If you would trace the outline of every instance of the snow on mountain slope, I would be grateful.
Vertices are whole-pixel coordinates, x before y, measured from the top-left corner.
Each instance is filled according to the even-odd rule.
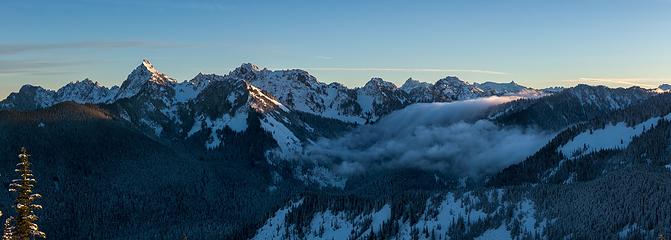
[[[256,234],[252,239],[255,240],[278,239],[288,239],[288,236],[286,236],[285,232],[280,231],[280,228],[285,224],[286,220],[286,215],[291,211],[302,204],[304,200],[297,200],[299,201],[292,202],[287,206],[275,212],[273,216],[267,220],[263,226],[259,229]]]
[[[385,81],[380,78],[373,78],[365,84],[364,87],[356,89],[357,97],[356,101],[359,105],[361,109],[361,113],[367,120],[376,120],[385,115],[395,110],[402,108],[411,103],[407,96],[407,94],[390,82]]]
[[[667,115],[662,117],[654,117],[647,120],[634,126],[629,126],[624,122],[620,122],[616,124],[608,124],[603,129],[589,130],[581,133],[565,144],[558,149],[566,158],[574,158],[601,150],[608,149],[622,149],[627,147],[633,138],[654,127],[660,119],[671,120],[671,114]]]
[[[409,78],[401,87],[400,89],[407,93],[411,99],[415,102],[433,102],[433,96],[431,93],[431,89],[433,85],[429,83],[423,82]]]
[[[29,110],[42,108],[50,106],[57,102],[56,99],[55,92],[51,90],[47,90],[41,87],[29,85],[25,85],[20,88],[19,92],[12,93],[4,100],[0,102],[0,109],[6,109]]]
[[[538,97],[549,94],[545,92],[522,86],[514,82],[506,83],[502,83],[486,82],[481,84],[477,83],[471,84],[463,81],[456,77],[447,77],[439,80],[434,84],[422,82],[412,79],[408,79],[401,88],[404,91],[409,94],[410,98],[413,102],[447,102],[471,99],[495,95],[500,96],[518,96],[527,98],[532,97]]]
[[[435,195],[427,199],[424,209],[414,221],[409,219],[406,214],[393,211],[407,211],[405,207],[393,206],[388,203],[376,208],[365,210],[348,210],[340,211],[329,208],[308,215],[303,223],[290,222],[290,215],[304,205],[304,200],[293,202],[278,211],[266,221],[264,225],[258,229],[253,239],[370,239],[372,235],[386,239],[450,239],[461,234],[472,234],[477,239],[512,239],[513,234],[510,229],[516,229],[515,237],[534,236],[541,237],[546,235],[545,230],[550,222],[546,219],[538,219],[535,203],[527,198],[523,198],[518,201],[512,202],[503,200],[504,191],[499,189],[490,190],[483,196],[468,192],[462,194],[448,193]],[[388,230],[393,225],[394,230],[382,233],[385,223]]]
[[[222,81],[226,79],[222,76],[213,74],[204,74],[200,73],[193,78],[193,79],[179,83],[174,84],[175,94],[175,102],[179,103],[183,103],[195,98],[196,98],[199,93],[208,86],[210,82],[215,81]]]
[[[117,99],[128,98],[137,95],[146,84],[151,83],[158,85],[171,85],[177,82],[173,79],[168,77],[164,74],[155,69],[153,65],[146,59],[144,59],[141,65],[131,72],[121,86],[118,93],[114,98]]]
[[[224,129],[228,128],[237,133],[242,133],[250,129],[249,121],[257,121],[261,124],[251,132],[261,130],[267,132],[277,144],[277,149],[272,150],[273,156],[286,156],[294,154],[302,150],[302,145],[306,137],[306,133],[297,131],[297,129],[311,129],[308,125],[295,117],[293,111],[285,106],[267,92],[254,86],[245,80],[233,78],[224,78],[212,82],[192,101],[180,104],[180,109],[185,109],[186,113],[179,116],[185,121],[194,122],[188,129],[184,138],[188,139],[199,133],[208,133],[205,144],[207,149],[225,148],[230,147],[223,144],[225,139],[237,137],[225,133]]]
[[[236,132],[241,132],[247,130],[247,112],[243,109],[240,110],[235,112],[233,116],[232,116],[227,113],[219,117],[214,119],[201,115],[197,118],[193,125],[191,129],[187,134],[187,136],[191,136],[196,133],[199,132],[205,128],[210,130],[210,136],[205,144],[208,149],[213,149],[219,147],[222,143],[222,139],[216,134],[222,130],[227,127]]]
[[[286,122],[284,123],[280,121],[272,114],[266,114],[262,120],[261,125],[263,129],[272,134],[273,137],[277,142],[279,146],[279,152],[280,154],[275,156],[287,157],[299,153],[302,149],[302,141],[296,137],[296,135],[289,129],[285,126]]]
[[[30,110],[48,107],[61,102],[70,101],[83,104],[88,103],[103,103],[110,102],[118,92],[118,87],[114,87],[110,89],[88,79],[69,83],[56,91],[46,89],[37,86],[25,85],[16,93],[11,93],[8,98],[0,102],[0,109],[11,109]]]
[[[632,99],[643,99],[653,95],[653,92],[643,89],[637,87],[633,87],[626,89],[621,88],[613,89],[603,86],[591,86],[583,84],[580,84],[574,87],[561,92],[572,95],[579,100],[582,105],[590,105],[613,110],[622,109],[629,106],[633,103]],[[627,91],[633,92],[638,89],[638,95],[629,94],[629,95],[618,94],[613,92],[614,91],[624,92]]]
[[[484,91],[493,93],[494,95],[503,96],[519,96],[528,98],[535,97],[539,97],[544,95],[548,93],[520,85],[513,81],[509,83],[498,83],[494,82],[474,83],[474,85]]]
[[[405,93],[391,83],[378,78],[372,78],[363,88],[349,89],[338,83],[326,84],[318,81],[306,71],[296,69],[288,70],[275,70],[261,69],[256,65],[247,63],[230,72],[227,77],[243,79],[271,94],[290,109],[348,122],[359,123],[376,120],[382,115],[405,106],[411,103],[407,98]]]
[[[361,232],[362,236],[369,236],[372,232],[376,234],[380,232],[384,222],[389,220],[391,216],[391,208],[388,204],[371,213],[357,215],[351,220],[349,214],[343,211],[336,211],[328,210],[316,213],[312,218],[308,226],[302,231],[305,231],[304,239],[323,239],[327,240],[334,239],[348,239],[357,232]],[[274,216],[267,220],[265,224],[260,228],[252,239],[298,239],[295,230],[291,230],[292,226],[287,226],[286,220],[286,216],[288,212],[302,204],[302,201],[299,201],[277,211]],[[285,233],[284,229],[291,229]]]
[[[289,113],[291,111],[281,103],[272,97],[267,95],[264,91],[248,83],[247,87],[250,94],[251,107],[260,113],[264,113],[261,122],[261,126],[263,129],[271,134],[279,146],[279,154],[284,157],[298,153],[302,150],[302,142],[286,125],[293,124],[285,114]]]
[[[81,81],[70,83],[61,88],[56,92],[56,96],[57,102],[71,101],[79,103],[103,103],[110,102],[116,95],[118,91],[118,87],[114,87],[110,89],[90,80],[88,78]]]
[[[340,84],[327,84],[319,82],[305,71],[296,69],[292,70],[281,70],[273,71],[266,69],[261,69],[254,64],[246,63],[237,68],[229,73],[227,77],[242,79],[248,81],[253,85],[258,87],[278,98],[278,100],[291,109],[335,119],[350,122],[362,123],[366,121],[358,113],[358,109],[356,105],[352,103],[352,97],[355,93]]]
[[[518,92],[524,90],[529,89],[529,88],[522,86],[518,84],[513,81],[509,82],[511,83],[500,83],[490,82],[478,83],[474,83],[475,86],[483,90],[488,91],[492,91],[497,94],[501,94]]]
[[[502,224],[500,227],[493,229],[489,229],[480,236],[479,236],[473,239],[477,240],[497,240],[508,239],[512,239],[511,233],[510,232],[505,225]]]
[[[434,84],[434,89],[435,101],[447,102],[452,101],[472,99],[480,97],[490,96],[493,94],[484,91],[473,85],[463,81],[456,77],[449,76],[439,80]]]
[[[671,85],[669,84],[661,84],[656,88],[651,91],[653,91],[659,93],[664,93],[671,92]]]
[[[39,109],[64,101],[74,101],[78,103],[111,103],[136,96],[143,92],[151,92],[158,96],[145,96],[155,99],[160,99],[166,106],[155,106],[158,110],[174,118],[177,110],[176,105],[193,100],[211,81],[222,81],[228,78],[244,80],[267,92],[289,109],[347,122],[360,124],[376,120],[392,111],[399,109],[416,102],[425,102],[462,100],[491,95],[472,85],[453,77],[441,79],[435,84],[424,83],[410,79],[400,88],[379,78],[373,78],[362,87],[351,89],[338,83],[324,84],[305,71],[297,69],[285,70],[274,70],[262,69],[253,64],[245,63],[224,76],[199,74],[190,81],[178,82],[157,70],[148,59],[144,59],[141,64],[132,71],[120,87],[107,88],[88,80],[68,84],[56,92],[50,90],[25,88],[23,92],[15,93],[0,103],[0,108]]]

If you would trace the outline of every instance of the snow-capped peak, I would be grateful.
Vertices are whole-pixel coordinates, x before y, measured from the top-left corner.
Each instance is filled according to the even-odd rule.
[[[446,77],[441,79],[436,82],[437,86],[439,84],[446,84],[453,85],[457,84],[462,85],[468,84],[457,77],[455,76],[448,76]]]
[[[406,93],[410,93],[413,89],[422,88],[428,88],[432,85],[430,83],[422,82],[419,81],[412,78],[410,78],[405,81],[405,83],[401,86],[401,90],[405,91]]]
[[[261,71],[259,67],[257,65],[250,63],[244,63],[239,67],[230,72],[227,76],[235,78],[237,78],[245,80],[252,80],[256,78],[257,74]]]
[[[121,86],[119,92],[115,98],[116,99],[126,98],[131,97],[139,93],[144,85],[150,82],[154,84],[161,85],[170,85],[176,83],[176,81],[155,69],[155,67],[151,64],[149,60],[144,59],[140,65],[131,72]]]
[[[397,87],[394,83],[385,81],[381,78],[377,77],[373,77],[365,84],[364,88],[373,88],[389,90],[396,89]]]
[[[475,83],[474,85],[483,90],[488,91],[492,91],[496,93],[497,94],[503,94],[511,92],[518,92],[529,88],[520,85],[513,81],[509,82],[511,83],[499,83],[493,82]]]
[[[71,101],[79,103],[101,103],[110,101],[114,97],[116,96],[119,87],[113,87],[112,89],[102,86],[98,83],[87,78],[80,81],[72,82],[59,89],[56,94],[57,102]]]
[[[144,66],[144,68],[145,68],[149,71],[153,73],[158,73],[158,72],[151,63],[148,59],[143,59],[142,66]]]
[[[661,84],[655,89],[653,89],[654,92],[661,93],[671,92],[671,85],[669,84]]]
[[[434,86],[434,90],[438,97],[438,99],[433,99],[440,101],[449,101],[470,99],[480,97],[487,96],[491,94],[485,92],[481,89],[458,78],[453,76],[449,76],[444,78],[437,81]]]
[[[251,63],[243,63],[241,66],[241,68],[251,71],[256,72],[260,71],[260,69],[258,65]]]

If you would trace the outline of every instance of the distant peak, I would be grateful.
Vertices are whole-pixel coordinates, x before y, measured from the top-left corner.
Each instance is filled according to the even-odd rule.
[[[146,66],[151,66],[153,67],[151,63],[148,59],[145,58],[145,60],[144,58],[142,64]]]
[[[157,71],[151,62],[147,59],[143,59],[142,63],[129,74],[127,78],[122,84],[118,93],[115,99],[127,98],[138,94],[145,84],[149,82],[158,85],[169,85],[177,82],[175,80],[170,78],[164,74]]]
[[[393,89],[398,87],[394,84],[390,82],[384,81],[382,78],[378,77],[373,77],[366,83],[364,87],[367,88],[375,87],[378,88],[389,88]]]
[[[411,78],[409,78],[404,82],[404,86],[406,84],[427,84],[429,83],[422,82],[422,81]]]
[[[427,88],[431,86],[431,84],[424,82],[419,81],[412,78],[408,78],[405,82],[401,87],[401,89],[407,92],[409,92],[417,88]]]
[[[455,81],[461,81],[458,77],[454,76],[448,76],[439,80]]]
[[[84,78],[86,79],[81,80],[81,84],[82,83],[93,85],[99,85],[98,82],[94,82],[94,81],[88,78]]]
[[[230,77],[242,79],[247,80],[252,80],[256,78],[258,72],[259,73],[260,72],[260,68],[256,65],[251,63],[243,63],[241,66],[235,69],[229,73]]]
[[[239,67],[242,69],[248,70],[249,71],[256,72],[260,71],[260,69],[258,65],[251,63],[244,63]]]
[[[158,72],[153,65],[148,59],[143,59],[142,63],[138,67],[137,69],[145,69],[153,74],[158,74]]]
[[[453,76],[448,76],[446,77],[441,79],[436,82],[436,84],[466,84],[466,83],[458,78],[459,77]]]
[[[24,84],[19,90],[19,92],[21,92],[34,91],[39,89],[43,89],[42,87],[29,84]]]

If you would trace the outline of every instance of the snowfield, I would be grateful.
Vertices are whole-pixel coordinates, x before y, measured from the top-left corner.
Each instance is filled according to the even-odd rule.
[[[559,150],[566,158],[575,158],[590,153],[596,152],[600,150],[611,149],[622,149],[627,147],[634,137],[639,135],[655,126],[659,120],[663,119],[667,120],[671,120],[671,114],[661,117],[654,117],[647,120],[634,126],[629,127],[623,121],[616,124],[608,124],[605,128],[582,132],[569,142],[561,146]]]

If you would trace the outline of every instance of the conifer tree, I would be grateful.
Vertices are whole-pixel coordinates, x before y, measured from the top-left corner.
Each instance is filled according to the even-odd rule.
[[[16,211],[17,215],[14,219],[15,223],[13,231],[13,239],[22,240],[29,240],[37,238],[46,238],[45,233],[39,230],[37,223],[38,217],[34,214],[34,210],[42,209],[42,205],[33,204],[33,201],[41,197],[41,195],[32,192],[33,188],[36,182],[30,169],[31,163],[26,149],[22,147],[19,157],[19,162],[16,166],[15,172],[19,173],[20,178],[13,180],[9,187],[9,191],[16,192],[18,193],[14,207]]]
[[[15,231],[14,222],[14,217],[8,217],[5,221],[4,225],[3,232],[2,240],[14,240]]]

